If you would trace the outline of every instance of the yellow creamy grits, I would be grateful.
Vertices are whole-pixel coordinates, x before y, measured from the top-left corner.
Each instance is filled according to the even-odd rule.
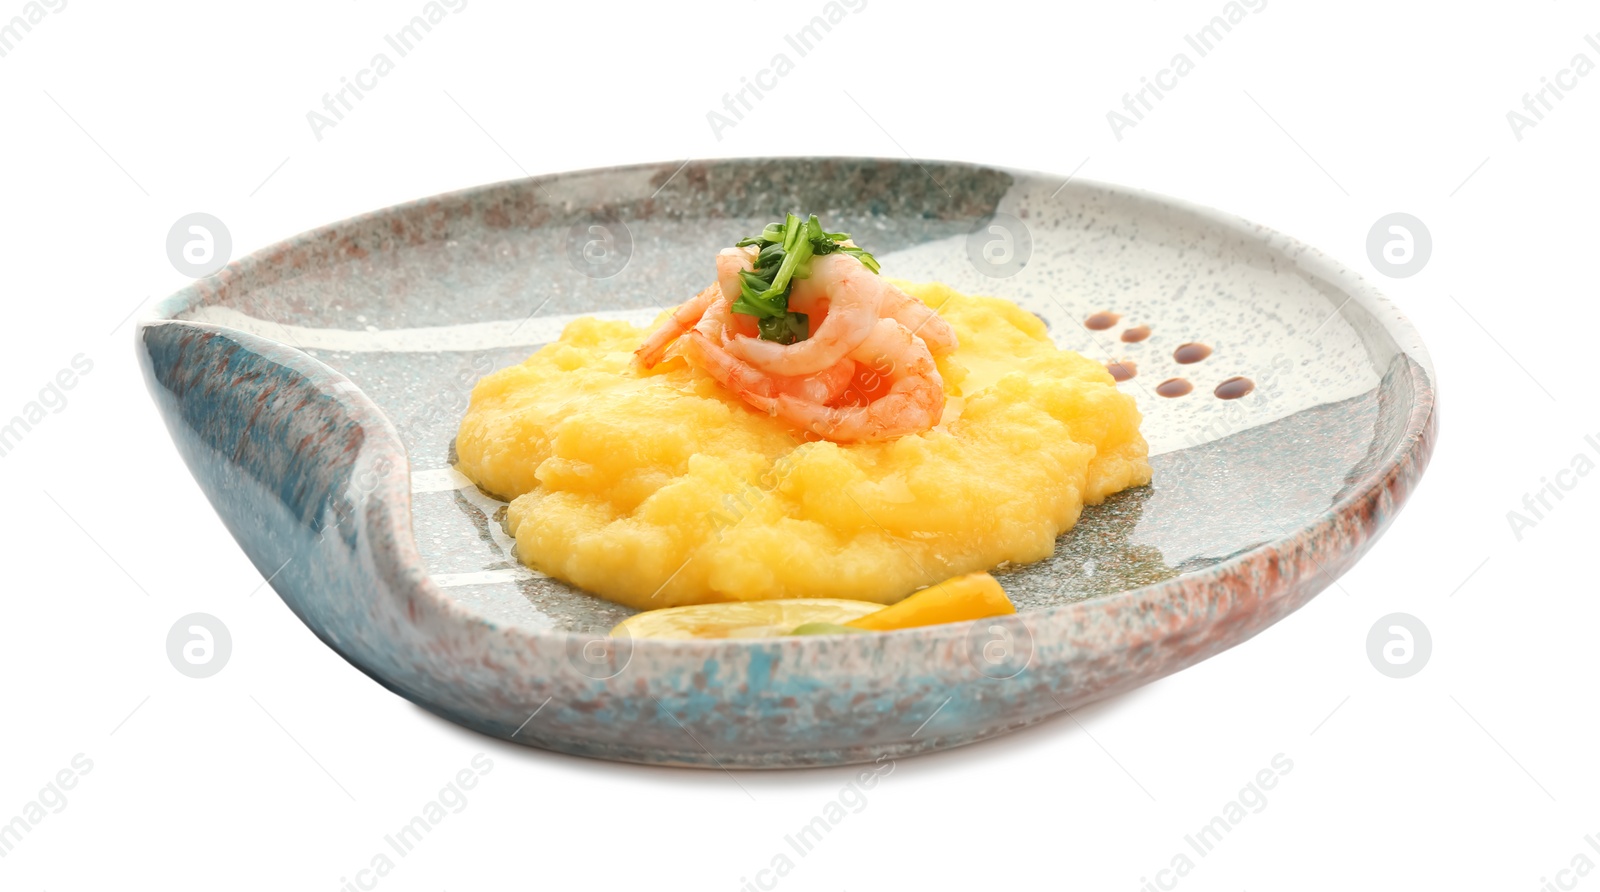
[[[944,418],[933,430],[884,442],[845,445],[811,439],[754,410],[679,357],[641,373],[630,362],[647,331],[625,322],[580,319],[523,363],[492,373],[477,383],[457,437],[458,469],[489,492],[510,501],[507,524],[523,563],[598,595],[640,609],[725,601],[825,597],[892,603],[919,588],[959,574],[1044,559],[1086,505],[1151,479],[1138,409],[1100,363],[1054,347],[1040,319],[1003,299],[961,295],[941,284],[894,283],[934,308],[959,334],[960,348],[938,362],[948,397]]]

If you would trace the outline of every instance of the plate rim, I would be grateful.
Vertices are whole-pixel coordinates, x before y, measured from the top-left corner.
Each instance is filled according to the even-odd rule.
[[[1438,421],[1435,371],[1419,332],[1394,303],[1360,275],[1313,246],[1232,213],[1149,190],[1071,176],[1064,185],[1077,192],[1127,198],[1178,213],[1292,260],[1304,275],[1328,284],[1349,299],[1335,311],[1348,319],[1345,304],[1355,303],[1393,342],[1411,383],[1404,427],[1379,461],[1311,521],[1205,568],[1150,584],[1068,603],[1025,610],[1001,620],[1034,638],[1046,633],[1069,639],[1072,626],[1092,631],[1103,624],[1150,623],[1152,610],[1180,620],[1165,630],[1171,634],[1198,628],[1225,614],[1218,602],[1256,572],[1320,544],[1334,542],[1334,574],[1312,555],[1323,576],[1321,584],[1300,576],[1281,580],[1280,589],[1309,585],[1310,591],[1291,611],[1333,582],[1378,539],[1421,478],[1435,447]],[[377,510],[364,512],[363,521],[379,576],[392,584],[395,598],[421,599],[437,622],[478,624],[494,632],[556,647],[603,637],[595,632],[539,628],[496,621],[451,596],[431,580],[417,545],[412,513],[411,464],[395,424],[371,398],[337,370],[294,346],[218,324],[181,319],[177,316],[234,287],[250,290],[252,277],[317,242],[328,244],[377,222],[433,206],[460,207],[496,192],[526,189],[536,203],[544,203],[533,187],[564,179],[623,173],[673,174],[684,169],[678,160],[587,168],[507,179],[404,202],[318,226],[233,260],[211,278],[195,281],[155,304],[135,325],[135,337],[142,346],[148,328],[172,325],[217,332],[306,376],[368,432],[354,461],[369,457],[386,460],[407,473],[389,475],[369,494]],[[874,636],[808,636],[804,638],[629,641],[631,658],[654,651],[666,658],[714,657],[727,651],[880,646],[902,651],[902,645],[944,642],[967,636],[971,622],[892,631]],[[923,167],[928,164],[1000,173],[1027,180],[1061,179],[1058,174],[970,162],[878,157],[805,155],[705,159],[690,165],[757,165],[782,160]],[[1246,634],[1251,637],[1281,616]]]

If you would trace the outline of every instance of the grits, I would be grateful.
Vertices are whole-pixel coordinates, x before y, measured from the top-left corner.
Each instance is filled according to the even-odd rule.
[[[646,373],[629,363],[647,331],[625,322],[580,319],[523,363],[494,372],[477,383],[456,440],[461,473],[509,503],[507,526],[522,562],[593,593],[640,610],[722,601],[828,597],[892,603],[920,587],[1003,563],[1031,563],[1051,555],[1055,539],[1075,524],[1083,507],[1152,478],[1138,410],[1101,364],[1053,346],[1040,319],[1003,299],[960,295],[944,285],[895,283],[937,310],[959,335],[959,349],[937,362],[948,396],[942,420],[933,430],[883,442],[844,445],[812,439],[754,410],[674,354]]]

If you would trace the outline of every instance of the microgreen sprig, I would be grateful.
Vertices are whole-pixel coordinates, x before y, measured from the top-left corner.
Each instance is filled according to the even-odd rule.
[[[759,251],[751,271],[741,272],[741,294],[732,307],[732,311],[757,317],[760,338],[790,345],[809,336],[809,321],[805,315],[788,311],[788,300],[793,280],[809,277],[809,261],[814,257],[840,252],[853,256],[875,274],[880,272],[880,266],[871,254],[852,244],[844,244],[850,239],[849,233],[824,231],[817,216],[813,214],[804,220],[790,212],[782,223],[769,223],[759,235],[743,239],[735,244],[739,247],[757,246]]]

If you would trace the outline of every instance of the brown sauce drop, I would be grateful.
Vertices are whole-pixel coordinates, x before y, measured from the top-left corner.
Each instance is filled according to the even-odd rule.
[[[1160,383],[1155,390],[1158,395],[1171,398],[1185,395],[1193,391],[1193,385],[1184,378],[1172,378]]]
[[[1175,361],[1180,364],[1192,364],[1203,360],[1211,355],[1212,349],[1207,345],[1200,343],[1185,343],[1176,348],[1173,355]]]
[[[1101,311],[1093,314],[1086,319],[1084,323],[1085,327],[1091,330],[1102,330],[1109,329],[1120,321],[1120,315],[1109,311]]]
[[[1151,329],[1146,325],[1140,325],[1124,330],[1121,335],[1121,341],[1128,343],[1134,343],[1143,341],[1150,337],[1151,333]]]
[[[1131,379],[1138,373],[1135,361],[1125,359],[1107,362],[1106,366],[1115,381],[1120,383]]]
[[[1231,377],[1220,383],[1215,389],[1214,394],[1219,398],[1227,400],[1236,399],[1244,396],[1253,391],[1255,385],[1250,379],[1243,377]]]

